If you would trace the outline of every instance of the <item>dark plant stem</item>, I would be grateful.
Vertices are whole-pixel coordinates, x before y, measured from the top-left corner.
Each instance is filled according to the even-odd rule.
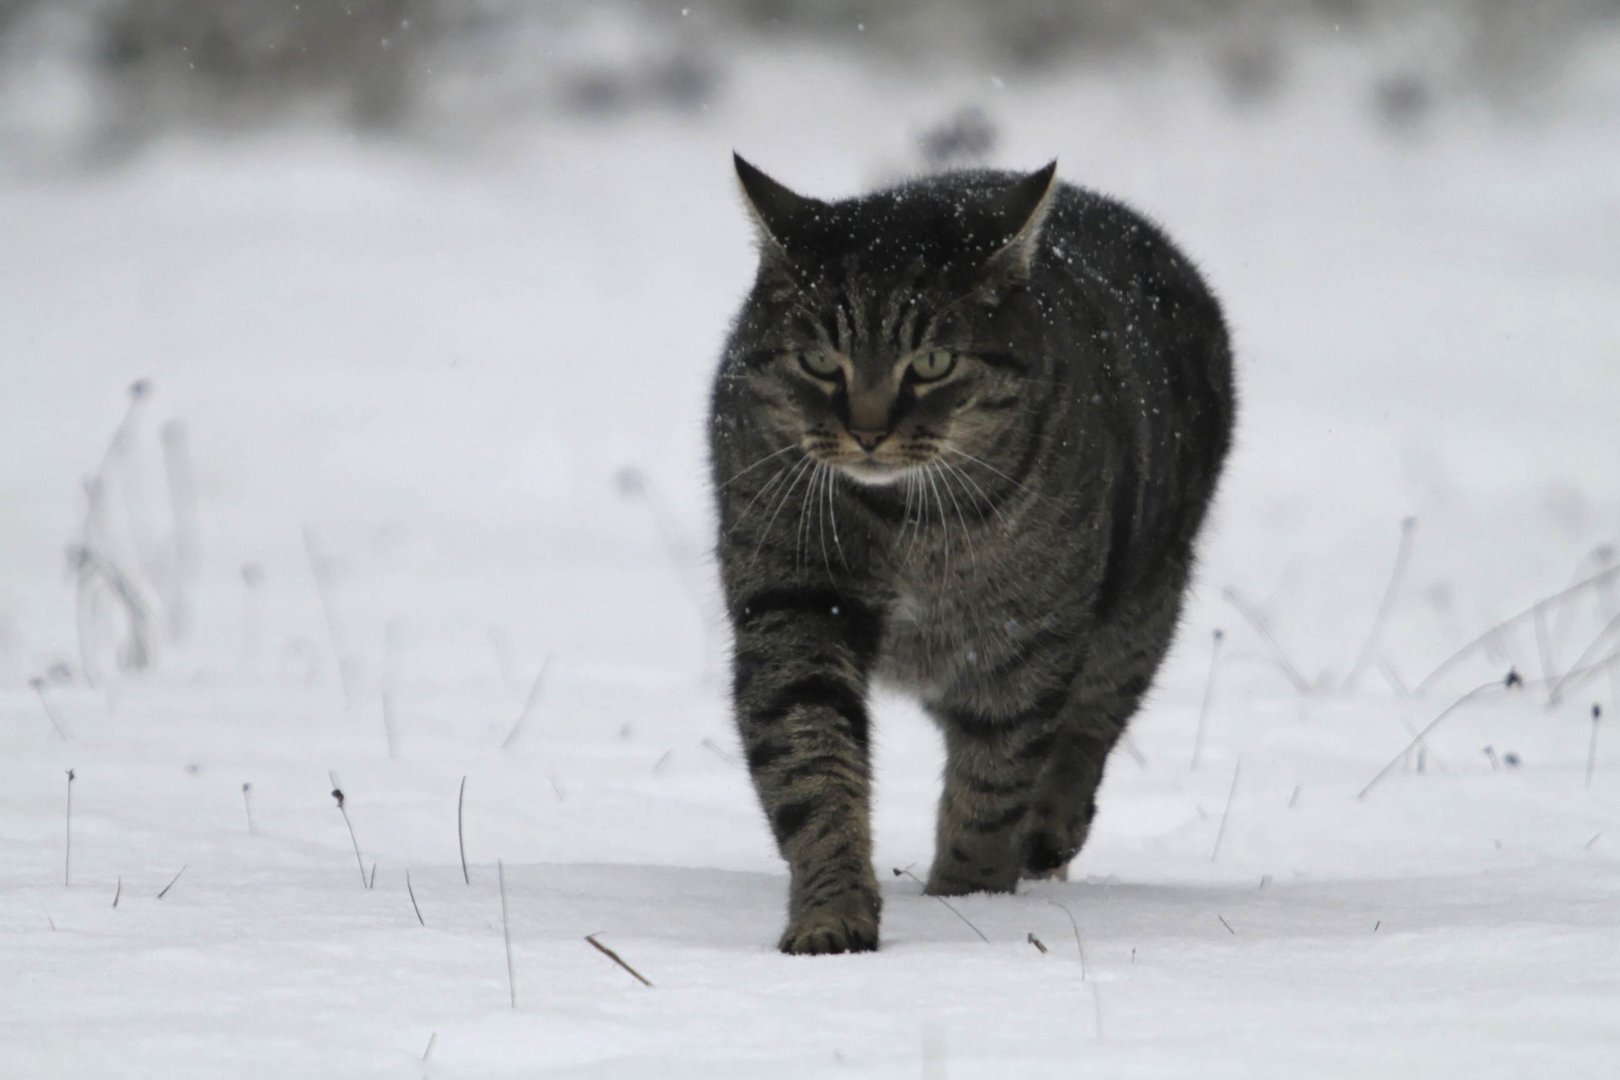
[[[587,942],[646,987],[652,988],[653,984],[634,968],[621,958],[615,951],[598,941],[596,935],[592,934],[585,937]]]
[[[953,905],[942,896],[933,897],[942,904],[967,926],[985,943],[990,944],[989,940],[978,927],[974,924]],[[920,885],[925,884],[908,869],[894,868],[893,873],[897,876],[903,875],[909,877]]]
[[[1076,944],[1081,970],[1082,982],[1087,979],[1087,967],[1081,938],[1077,921],[1068,907],[1056,901],[1049,900],[1048,903],[1064,912],[1070,922]]]
[[[1602,713],[1601,706],[1594,703],[1591,709],[1591,729],[1585,774],[1585,787],[1588,791],[1591,787],[1594,773],[1599,730]]]
[[[1259,615],[1233,588],[1229,587],[1223,590],[1223,596],[1268,645],[1282,670],[1300,695],[1310,695],[1311,687],[1287,656]]]
[[[509,926],[507,896],[504,881],[504,866],[502,861],[497,859],[499,889],[502,909],[503,931],[509,987],[510,1008],[516,1009],[515,978]]]
[[[1224,838],[1231,809],[1235,796],[1241,771],[1241,759],[1235,767],[1225,806],[1211,854],[1211,862],[1216,861]]]
[[[1539,600],[1516,614],[1490,627],[1450,655],[1418,683],[1413,692],[1420,696],[1438,679],[1478,648],[1492,639],[1498,632],[1534,616],[1538,609],[1559,602],[1586,589],[1620,575],[1619,563]]]
[[[61,740],[68,741],[69,736],[59,715],[45,693],[45,680],[37,676],[29,679],[29,686],[36,694],[50,722]]]
[[[499,747],[504,751],[509,748],[518,738],[526,721],[538,704],[543,691],[544,679],[551,662],[551,655],[547,654],[543,659],[526,699],[523,707],[513,726]]]
[[[1494,679],[1489,682],[1476,687],[1453,702],[1416,734],[1408,745],[1404,748],[1372,778],[1356,796],[1358,801],[1364,800],[1373,787],[1386,778],[1413,749],[1423,743],[1426,737],[1448,716],[1463,705],[1483,694],[1504,688],[1504,682],[1500,679]]]
[[[1201,702],[1191,761],[1191,769],[1196,771],[1199,766],[1206,730],[1208,714],[1212,699],[1224,633],[1220,628],[1213,630],[1211,660],[1207,679]]]
[[[156,899],[162,900],[178,881],[188,866],[184,865],[181,868],[165,887],[157,894]]]
[[[410,875],[410,871],[407,869],[406,874],[407,890],[415,913],[420,925],[425,927],[425,921],[421,913],[415,897]]]
[[[1548,701],[1549,706],[1558,703],[1565,687],[1575,673],[1583,670],[1593,656],[1615,628],[1620,626],[1620,613],[1610,618],[1571,666],[1570,670],[1554,682],[1549,692]]]
[[[363,887],[369,889],[367,873],[355,831],[346,809],[346,800],[333,772],[329,770],[329,778],[333,785],[332,796],[336,802],[351,837],[358,868]]]
[[[306,554],[316,586],[347,707],[352,708],[355,700],[355,690],[351,683],[350,667],[344,651],[331,590],[330,574],[319,554],[312,531],[307,527],[302,531]]]
[[[400,646],[401,631],[398,619],[390,619],[385,635],[383,683],[381,691],[381,710],[386,745],[390,759],[397,758],[397,741],[394,708],[397,674],[397,659]]]
[[[65,825],[64,887],[70,886],[71,880],[71,816],[73,783],[76,777],[75,771],[71,768],[66,771],[67,783]]]
[[[464,883],[470,885],[470,879],[465,851],[463,819],[464,798],[467,778],[464,774],[461,780],[458,797],[457,816],[458,846],[459,846],[461,866],[464,878]]]

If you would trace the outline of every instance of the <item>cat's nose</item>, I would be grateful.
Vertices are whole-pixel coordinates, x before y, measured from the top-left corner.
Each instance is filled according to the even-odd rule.
[[[852,436],[863,449],[870,453],[891,433],[886,431],[856,428],[851,427],[849,431]]]

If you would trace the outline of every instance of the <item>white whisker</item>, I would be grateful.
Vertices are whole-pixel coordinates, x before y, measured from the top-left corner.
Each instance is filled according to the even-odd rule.
[[[775,508],[765,524],[750,560],[750,565],[757,560],[764,542],[768,538],[771,527],[800,481],[814,462],[807,456],[794,467],[790,481],[784,488],[775,502]]]

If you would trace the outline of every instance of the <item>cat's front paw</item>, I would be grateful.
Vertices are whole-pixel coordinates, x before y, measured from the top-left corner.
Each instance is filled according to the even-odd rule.
[[[879,925],[877,912],[856,904],[840,904],[811,908],[792,918],[779,943],[779,950],[790,955],[818,955],[875,951],[878,947]]]

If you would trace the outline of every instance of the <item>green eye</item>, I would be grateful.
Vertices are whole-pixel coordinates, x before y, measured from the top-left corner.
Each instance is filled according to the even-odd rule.
[[[911,365],[912,372],[918,381],[934,381],[943,378],[955,368],[956,356],[948,350],[936,349],[914,360]]]
[[[802,368],[808,373],[817,378],[827,380],[837,378],[841,371],[841,365],[836,357],[825,353],[800,353],[799,361]]]

